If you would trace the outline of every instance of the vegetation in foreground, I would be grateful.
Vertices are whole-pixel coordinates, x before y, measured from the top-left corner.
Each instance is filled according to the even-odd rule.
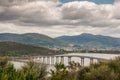
[[[15,69],[13,65],[7,62],[7,58],[1,57],[0,58],[0,80],[46,80],[47,71],[46,70],[46,65],[42,64],[39,64],[32,62],[27,63],[27,64],[20,69]]]
[[[39,64],[32,62],[30,62],[24,66],[20,69],[18,69],[16,70],[13,65],[7,62],[7,58],[3,57],[0,57],[0,80],[120,80],[120,57],[118,57],[114,60],[111,60],[107,62],[102,62],[94,64],[92,64],[89,66],[85,67],[81,67],[79,64],[72,62],[69,63],[69,66],[65,66],[64,64],[60,63],[56,63],[55,66],[55,70],[49,70],[51,71],[47,72],[47,66],[43,64]],[[47,75],[49,74],[50,76]]]

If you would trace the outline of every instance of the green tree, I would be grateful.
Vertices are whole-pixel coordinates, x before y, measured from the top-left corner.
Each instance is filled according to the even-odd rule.
[[[47,66],[44,64],[36,63],[32,61],[31,61],[29,62],[28,62],[26,66],[23,67],[23,71],[26,76],[26,80],[32,80],[30,79],[35,80],[45,80],[45,79],[47,75]],[[33,75],[35,76],[32,76]]]
[[[55,67],[55,70],[51,70],[50,74],[51,72],[51,76],[50,80],[68,80],[67,75],[68,75],[68,71],[66,70],[66,66],[64,64],[60,63],[56,63],[54,67]],[[69,78],[69,80],[70,80],[70,79]]]

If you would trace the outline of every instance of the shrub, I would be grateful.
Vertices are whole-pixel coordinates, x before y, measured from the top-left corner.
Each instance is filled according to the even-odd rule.
[[[6,63],[6,61],[7,63],[6,58],[0,58],[0,80],[45,80],[47,73],[46,69],[46,65],[34,63],[35,62],[30,62],[23,67],[22,69],[16,70],[13,65],[9,63],[9,64]]]

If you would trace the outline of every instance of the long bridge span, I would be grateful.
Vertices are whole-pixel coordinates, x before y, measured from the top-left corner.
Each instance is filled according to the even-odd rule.
[[[32,56],[28,58],[24,58],[14,57],[11,58],[12,61],[25,62],[29,62],[27,61],[31,60],[38,63],[42,63],[50,65],[54,65],[56,63],[61,63],[59,62],[66,64],[67,61],[67,64],[72,61],[75,61],[72,59],[73,57],[79,59],[80,61],[79,62],[81,66],[84,66],[85,62],[85,59],[89,59],[89,62],[87,62],[91,64],[92,62],[93,64],[95,59],[97,62],[102,61],[106,61],[110,59],[101,58],[97,57],[87,56],[83,55],[85,56],[79,55],[71,55],[65,54],[63,55],[58,55],[44,56]]]

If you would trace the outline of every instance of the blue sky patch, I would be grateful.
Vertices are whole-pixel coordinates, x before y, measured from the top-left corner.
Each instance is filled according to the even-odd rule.
[[[89,1],[99,4],[113,4],[115,0],[59,0],[64,3],[65,3],[73,1]]]

